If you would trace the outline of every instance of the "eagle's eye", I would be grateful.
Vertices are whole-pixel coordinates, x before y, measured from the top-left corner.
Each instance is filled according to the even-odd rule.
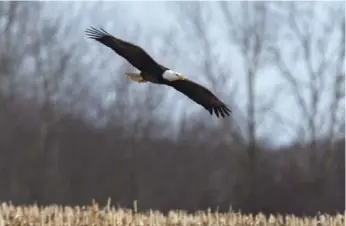
[[[184,80],[185,79],[184,76],[180,75],[182,74],[176,73],[174,74],[177,76],[178,80]]]

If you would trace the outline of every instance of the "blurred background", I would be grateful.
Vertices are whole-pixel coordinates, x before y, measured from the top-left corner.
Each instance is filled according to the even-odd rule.
[[[36,2],[4,1],[0,4],[0,158],[0,200],[21,204],[33,203],[44,204],[56,203],[73,205],[90,204],[92,197],[104,204],[109,196],[115,206],[131,207],[134,200],[139,200],[139,210],[157,209],[163,211],[178,209],[193,211],[209,208],[220,211],[237,210],[248,212],[314,214],[318,211],[332,213],[345,210],[345,28],[345,2],[309,2]],[[168,87],[149,84],[138,84],[131,82],[124,76],[124,72],[135,72],[134,68],[111,50],[92,40],[86,38],[84,31],[88,26],[101,27],[113,35],[140,45],[159,62],[208,87],[233,110],[232,118],[218,119],[180,93]]]

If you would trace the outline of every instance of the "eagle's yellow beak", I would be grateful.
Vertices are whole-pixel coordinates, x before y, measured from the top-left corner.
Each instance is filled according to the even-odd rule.
[[[178,80],[185,80],[185,77],[181,75],[178,75]]]

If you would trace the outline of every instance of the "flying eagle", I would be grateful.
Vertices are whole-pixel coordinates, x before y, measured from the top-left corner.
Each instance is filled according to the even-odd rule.
[[[129,62],[134,67],[141,71],[140,73],[125,73],[130,79],[136,82],[141,83],[151,82],[151,83],[167,85],[172,87],[178,91],[184,94],[192,100],[205,108],[212,116],[214,112],[217,117],[221,116],[224,117],[229,116],[231,112],[229,108],[209,90],[201,85],[194,82],[186,78],[179,73],[159,64],[144,50],[140,47],[115,37],[110,34],[101,28],[100,30],[90,27],[85,32],[88,37],[97,41],[110,48]]]

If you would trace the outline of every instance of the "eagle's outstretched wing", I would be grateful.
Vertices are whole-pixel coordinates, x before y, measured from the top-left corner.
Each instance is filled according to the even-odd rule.
[[[124,58],[135,67],[141,71],[145,71],[149,72],[161,69],[161,66],[144,50],[140,47],[115,37],[110,34],[101,28],[100,30],[90,27],[85,32],[88,37],[97,41],[112,49],[118,54]]]
[[[171,82],[170,85],[178,91],[184,94],[191,99],[205,108],[212,116],[213,112],[214,112],[217,117],[222,116],[220,117],[225,117],[230,115],[231,111],[225,104],[210,91],[206,88],[190,80],[186,79],[182,80],[179,80]]]

